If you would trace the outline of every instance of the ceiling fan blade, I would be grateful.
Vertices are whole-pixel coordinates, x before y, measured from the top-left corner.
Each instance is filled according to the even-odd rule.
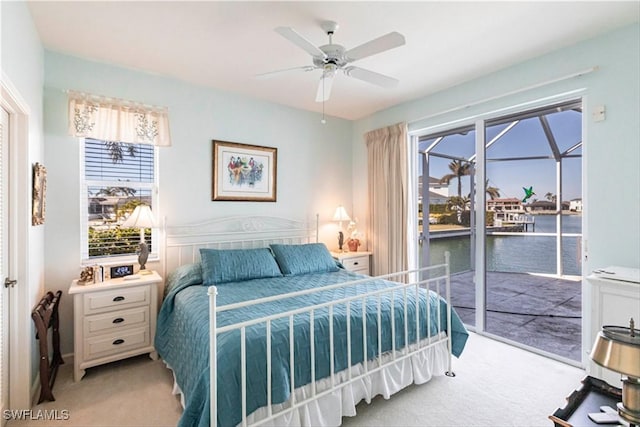
[[[326,58],[327,56],[324,52],[305,38],[298,33],[291,27],[277,27],[275,31],[310,54],[315,57],[318,56],[322,58]]]
[[[383,87],[395,87],[399,82],[397,79],[378,73],[358,67],[353,66],[349,66],[344,69],[344,73],[349,76]]]
[[[310,66],[305,66],[295,67],[268,72],[255,75],[254,77],[258,79],[266,79],[277,75],[286,73],[294,71],[303,71],[307,72],[316,69],[316,67],[308,65]]]
[[[405,43],[405,39],[403,35],[397,32],[391,32],[356,47],[345,52],[345,56],[348,62],[350,62],[380,53],[387,50],[404,45]]]
[[[323,102],[328,100],[330,96],[333,80],[335,76],[335,71],[327,71],[329,72],[324,72],[319,82],[316,98],[316,102]]]

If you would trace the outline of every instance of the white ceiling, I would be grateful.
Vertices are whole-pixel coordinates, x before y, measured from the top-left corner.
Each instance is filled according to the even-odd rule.
[[[254,78],[255,74],[311,64],[310,55],[275,32],[277,26],[290,26],[317,46],[329,42],[320,25],[323,20],[337,21],[340,26],[332,41],[349,49],[389,32],[398,31],[405,36],[407,45],[358,61],[353,64],[400,79],[399,85],[391,89],[380,88],[340,73],[336,76],[330,100],[325,104],[326,114],[353,120],[402,102],[419,98],[477,77],[638,21],[640,16],[640,2],[585,1],[553,2],[549,1],[527,2],[453,2],[449,1],[425,2],[325,2],[155,1],[82,1],[78,2],[30,1],[29,8],[45,48],[76,56],[149,72],[311,111],[322,112],[322,105],[315,102],[316,90],[321,71],[287,73],[262,80]]]

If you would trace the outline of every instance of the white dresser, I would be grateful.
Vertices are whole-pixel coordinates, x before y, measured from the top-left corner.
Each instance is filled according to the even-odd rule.
[[[148,353],[153,360],[158,359],[153,345],[155,333],[158,304],[158,287],[163,279],[155,271],[152,274],[136,276],[132,279],[118,278],[95,284],[79,285],[74,281],[69,289],[69,294],[74,296],[74,380],[79,381],[84,375],[87,368],[141,354]]]
[[[340,262],[342,263],[345,268],[350,271],[366,275],[370,275],[370,260],[371,252],[331,252],[331,255]]]
[[[599,270],[604,272],[590,274],[586,279],[590,289],[591,305],[591,319],[588,333],[589,347],[584,350],[589,354],[597,335],[603,326],[610,325],[629,327],[629,318],[634,318],[636,329],[640,323],[640,283],[636,282],[640,276],[638,269],[633,269],[617,267],[609,267]],[[588,358],[587,370],[589,375],[603,380],[616,387],[621,387],[620,374],[601,367]]]

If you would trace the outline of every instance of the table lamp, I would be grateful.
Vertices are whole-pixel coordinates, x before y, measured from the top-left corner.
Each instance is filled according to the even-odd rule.
[[[622,401],[617,406],[619,416],[633,426],[640,424],[640,330],[634,329],[634,320],[630,319],[630,327],[610,326],[603,326],[596,339],[590,356],[593,361],[601,366],[627,376],[623,381],[622,394]]]
[[[122,225],[123,228],[140,228],[140,238],[138,260],[140,267],[139,274],[151,274],[151,271],[147,270],[145,266],[148,258],[149,253],[148,246],[145,241],[145,229],[156,227],[156,224],[149,206],[145,205],[138,205]]]
[[[336,209],[335,213],[333,217],[333,221],[339,221],[338,244],[339,252],[343,252],[344,236],[342,229],[342,221],[350,221],[351,219],[342,205],[339,205]]]

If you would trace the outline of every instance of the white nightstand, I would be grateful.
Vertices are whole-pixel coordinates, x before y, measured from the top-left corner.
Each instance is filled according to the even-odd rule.
[[[372,253],[363,251],[364,252],[331,252],[331,255],[343,264],[346,269],[353,272],[368,275],[370,275],[370,257]]]
[[[613,271],[618,270],[618,276],[622,268],[629,274],[620,280],[615,280],[616,274],[593,273],[586,277],[586,282],[589,288],[588,294],[591,302],[589,330],[582,332],[587,334],[587,344],[591,348],[598,334],[604,325],[629,326],[629,319],[634,317],[637,326],[640,316],[640,284],[637,280],[640,275],[637,269],[611,266],[607,268]],[[610,384],[619,384],[620,374],[604,368],[589,359],[587,366],[587,373]]]
[[[74,380],[79,381],[84,375],[87,368],[149,352],[150,359],[157,360],[158,356],[153,346],[156,327],[158,300],[158,285],[164,280],[155,272],[148,275],[141,275],[133,280],[122,278],[114,279],[95,284],[79,285],[75,279],[68,292],[74,299]]]

